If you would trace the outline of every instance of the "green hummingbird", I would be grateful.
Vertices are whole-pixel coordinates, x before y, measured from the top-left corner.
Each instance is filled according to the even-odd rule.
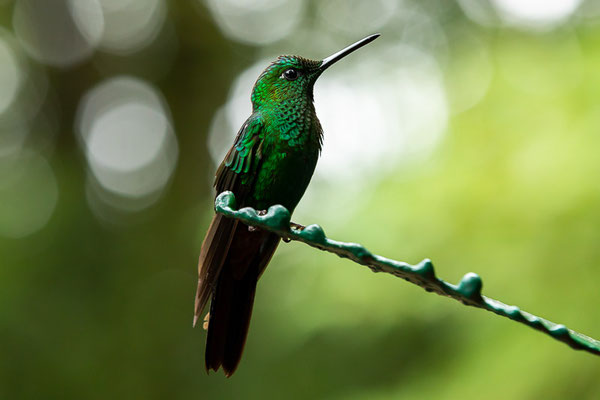
[[[334,63],[377,38],[380,34],[373,34],[322,60],[311,60],[297,56],[281,55],[265,69],[255,83],[251,97],[253,111],[239,131],[232,146],[217,170],[214,184],[217,194],[228,190],[235,194],[238,206],[264,210],[275,204],[283,205],[292,213],[305,191],[313,174],[321,150],[323,132],[313,104],[313,87],[318,77]],[[210,296],[210,312],[205,316],[206,340],[205,362],[206,370],[223,368],[227,378],[233,374],[240,361],[249,326],[257,282],[280,242],[280,237],[272,233],[248,226],[239,221],[215,214],[202,245],[199,260],[199,278],[195,302],[194,327]]]

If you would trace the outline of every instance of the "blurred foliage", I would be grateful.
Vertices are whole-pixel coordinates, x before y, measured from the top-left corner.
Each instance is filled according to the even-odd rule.
[[[57,201],[46,225],[22,237],[0,236],[0,399],[213,398],[473,399],[600,398],[600,365],[595,357],[569,349],[520,326],[456,304],[331,256],[296,243],[282,244],[259,285],[247,347],[240,368],[231,379],[203,371],[204,331],[191,328],[198,251],[212,212],[211,173],[215,170],[206,145],[213,115],[224,102],[237,75],[263,55],[260,46],[236,42],[220,30],[205,2],[168,1],[165,27],[150,46],[125,54],[99,48],[83,61],[64,68],[29,59],[27,81],[45,75],[50,90],[40,108],[47,125],[34,118],[24,147],[48,162],[56,181]],[[560,25],[531,30],[504,24],[480,25],[468,18],[463,2],[408,2],[435,23],[446,42],[421,43],[440,62],[450,113],[443,139],[422,162],[398,161],[394,169],[382,171],[369,189],[352,198],[349,212],[339,205],[352,191],[340,185],[326,203],[300,203],[298,221],[322,224],[330,237],[359,241],[374,252],[410,262],[430,257],[448,281],[457,281],[467,269],[485,276],[485,292],[594,337],[600,334],[597,312],[600,253],[599,119],[600,91],[600,20],[575,14]],[[105,215],[92,208],[88,186],[89,168],[77,139],[75,117],[83,95],[106,78],[123,74],[140,77],[158,87],[169,107],[179,149],[176,169],[157,202],[136,213],[114,208]],[[19,170],[0,160],[0,225],[12,227],[35,211],[37,186],[17,192],[2,184],[18,179]],[[356,33],[343,32],[339,24],[328,27],[328,34],[347,44],[374,30],[373,24],[353,20]],[[315,2],[308,2],[296,36],[326,25]],[[403,32],[418,28],[403,11],[404,20],[387,25],[379,41],[401,40]],[[15,2],[0,0],[0,24],[12,36]],[[462,96],[475,92],[490,73],[484,95],[469,107],[460,107]],[[300,50],[293,34],[273,43],[275,49]],[[488,54],[488,70],[479,58],[468,38],[475,38]],[[177,39],[165,50],[160,45],[165,33]],[[336,49],[306,49],[306,56]],[[326,141],[324,152],[337,152]],[[323,186],[313,185],[316,197]],[[371,133],[364,133],[365,147]]]

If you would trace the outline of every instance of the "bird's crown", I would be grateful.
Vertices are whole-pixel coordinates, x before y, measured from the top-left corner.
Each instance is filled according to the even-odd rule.
[[[252,94],[252,102],[255,108],[269,104],[306,96],[312,99],[312,91],[314,83],[321,72],[319,68],[323,62],[319,60],[312,60],[298,56],[288,55],[281,55],[265,69],[256,81]]]

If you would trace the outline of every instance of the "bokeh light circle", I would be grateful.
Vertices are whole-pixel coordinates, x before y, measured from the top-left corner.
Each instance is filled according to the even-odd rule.
[[[32,128],[36,125],[36,130],[45,123],[46,118],[39,113],[48,93],[48,82],[42,67],[30,62],[16,38],[11,33],[0,28],[0,158],[9,157],[15,155],[21,151]],[[46,134],[44,139],[38,142],[37,150],[51,142],[51,134]]]
[[[100,0],[106,28],[100,42],[101,49],[115,54],[126,55],[142,49],[150,44],[157,36],[164,24],[167,13],[167,7],[164,0]]]
[[[398,9],[399,2],[395,0],[376,0],[367,2],[359,0],[332,0],[330,1],[322,1],[317,3],[318,10],[317,14],[324,25],[328,26],[330,25],[339,30],[355,36],[357,31],[362,32],[373,32],[380,29],[392,18]]]
[[[494,66],[488,45],[476,35],[467,30],[455,33],[449,40],[449,59],[444,69],[446,93],[451,113],[459,113],[471,108],[483,100],[490,87],[494,72]]]
[[[0,159],[14,155],[21,151],[28,134],[28,130],[25,125],[21,124],[21,125],[12,126],[5,128],[4,127],[0,128]]]
[[[21,238],[32,234],[40,230],[47,224],[53,213],[58,199],[58,189],[54,172],[44,157],[34,152],[26,150],[15,157],[0,159],[0,197],[2,201],[2,207],[0,207],[0,236],[11,238]]]
[[[302,17],[305,6],[305,0],[263,0],[251,2],[240,0],[205,0],[205,3],[218,25],[225,35],[234,40],[249,44],[262,45],[278,41],[290,34],[296,28]]]
[[[535,30],[553,28],[563,23],[576,13],[583,2],[580,0],[529,0],[525,1],[517,0],[458,0],[459,5],[467,16],[474,21],[482,25],[491,26],[507,25],[527,29],[531,29]]]
[[[467,17],[481,25],[486,26],[493,26],[499,24],[500,20],[498,16],[495,8],[490,2],[490,0],[457,0],[459,6]]]
[[[529,0],[525,1],[519,0],[492,0],[492,4],[495,6],[503,20],[510,24],[534,27],[540,27],[557,24],[563,21],[572,15],[577,9],[582,0]]]
[[[3,35],[0,34],[0,115],[6,111],[11,106],[15,99],[20,88],[22,75],[21,72],[21,67],[15,53],[9,44],[3,39]]]
[[[104,30],[104,23],[100,6],[97,0],[71,0],[64,2],[40,0],[19,0],[15,6],[13,14],[13,25],[15,33],[21,44],[31,57],[42,63],[54,66],[65,67],[79,63],[91,56],[100,40]]]
[[[93,178],[100,189],[119,196],[140,200],[139,204],[150,205],[141,198],[149,196],[157,198],[156,194],[164,189],[175,168],[178,154],[178,144],[171,125],[170,113],[158,90],[146,82],[133,77],[118,77],[104,81],[90,91],[83,99],[78,114],[77,125],[81,140]]]

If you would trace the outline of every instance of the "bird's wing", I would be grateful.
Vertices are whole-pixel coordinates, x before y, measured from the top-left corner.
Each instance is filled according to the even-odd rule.
[[[235,194],[238,206],[242,207],[246,201],[246,197],[252,187],[261,157],[261,145],[264,135],[264,125],[259,117],[252,115],[244,124],[237,135],[234,144],[230,149],[217,171],[214,185],[216,189],[217,194],[227,190],[231,191]]]
[[[232,191],[235,195],[239,206],[244,206],[250,193],[261,158],[260,145],[263,135],[263,122],[253,114],[244,124],[238,133],[234,144],[219,167],[216,173],[215,185],[217,194],[227,190]],[[202,245],[198,265],[199,279],[195,302],[194,326],[207,302],[210,295],[216,284],[220,272],[229,250],[238,222],[232,219],[225,217],[221,214],[216,214],[209,228]]]

